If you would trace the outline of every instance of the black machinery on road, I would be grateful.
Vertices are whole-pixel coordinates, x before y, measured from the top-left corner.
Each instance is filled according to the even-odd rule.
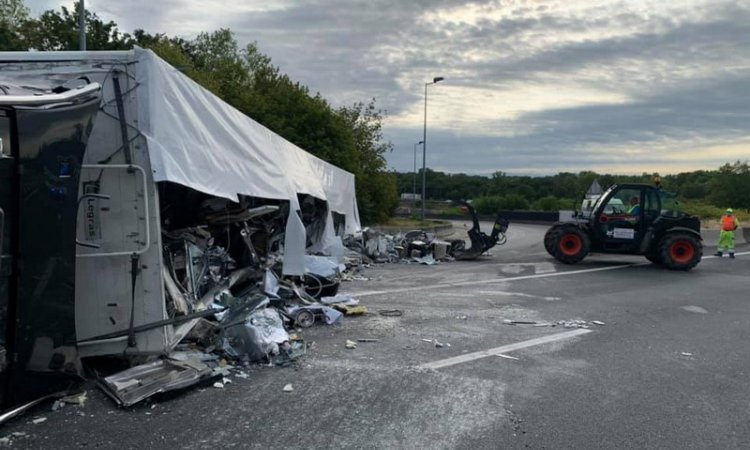
[[[451,256],[458,260],[471,260],[476,258],[496,245],[503,245],[507,240],[505,233],[509,226],[509,221],[497,214],[496,219],[490,236],[481,231],[478,216],[472,205],[464,201],[459,201],[460,206],[471,215],[473,224],[472,228],[467,231],[471,242],[471,248],[465,249],[465,240],[455,240],[451,241]]]
[[[576,213],[571,221],[557,223],[548,230],[544,238],[545,250],[556,259],[567,264],[575,264],[584,259],[590,252],[643,255],[650,261],[674,270],[690,270],[700,262],[703,251],[699,217],[688,215],[681,211],[676,201],[676,195],[662,191],[659,187],[646,184],[615,184],[605,191],[590,209]]]

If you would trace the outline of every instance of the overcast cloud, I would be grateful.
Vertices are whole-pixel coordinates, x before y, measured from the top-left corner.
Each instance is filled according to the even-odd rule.
[[[750,158],[750,1],[697,0],[693,1],[483,1],[323,0],[292,1],[244,0],[137,0],[121,1],[87,0],[86,5],[107,20],[115,20],[124,32],[138,28],[191,38],[199,32],[231,27],[242,44],[254,42],[288,75],[339,106],[376,98],[377,105],[388,112],[384,133],[395,145],[388,166],[400,171],[412,170],[414,143],[422,140],[424,84],[436,76],[446,77],[444,82],[428,87],[428,167],[444,171],[488,174],[499,170],[511,173],[538,174],[585,170],[638,173],[658,171],[664,173],[717,167],[727,161]],[[26,0],[34,13],[73,2]]]

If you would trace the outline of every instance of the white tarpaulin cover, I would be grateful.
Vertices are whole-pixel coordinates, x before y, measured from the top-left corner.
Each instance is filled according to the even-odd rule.
[[[139,110],[139,122],[148,144],[156,181],[169,181],[181,184],[209,194],[235,200],[238,194],[266,198],[290,200],[297,207],[296,193],[308,194],[327,201],[331,210],[346,215],[346,232],[354,232],[360,228],[353,175],[310,154],[269,130],[226,103],[162,60],[150,50],[136,49]]]
[[[354,232],[360,228],[353,175],[312,155],[284,139],[232,107],[161,59],[151,51],[137,48],[135,54],[137,61],[136,75],[138,83],[138,115],[141,132],[147,140],[155,181],[171,181],[213,195],[237,201],[237,194],[264,198],[289,200],[292,206],[291,211],[299,209],[297,194],[307,194],[327,201],[330,211],[322,242],[317,243],[316,250],[324,250],[335,243],[330,210],[345,215],[346,232]],[[301,257],[304,253],[304,228],[296,213],[292,213],[289,218],[285,243],[284,273],[298,275],[304,273]]]

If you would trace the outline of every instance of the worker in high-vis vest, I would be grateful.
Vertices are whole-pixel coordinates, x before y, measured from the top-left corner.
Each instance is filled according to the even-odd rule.
[[[735,231],[740,225],[740,224],[732,209],[728,208],[721,219],[721,228],[717,250],[715,256],[722,257],[724,250],[728,252],[730,258],[734,258],[735,240]]]

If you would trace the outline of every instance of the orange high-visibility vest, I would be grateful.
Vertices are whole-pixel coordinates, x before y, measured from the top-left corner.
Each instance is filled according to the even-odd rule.
[[[725,231],[733,231],[736,229],[735,216],[733,215],[726,215],[722,217],[722,230]]]

